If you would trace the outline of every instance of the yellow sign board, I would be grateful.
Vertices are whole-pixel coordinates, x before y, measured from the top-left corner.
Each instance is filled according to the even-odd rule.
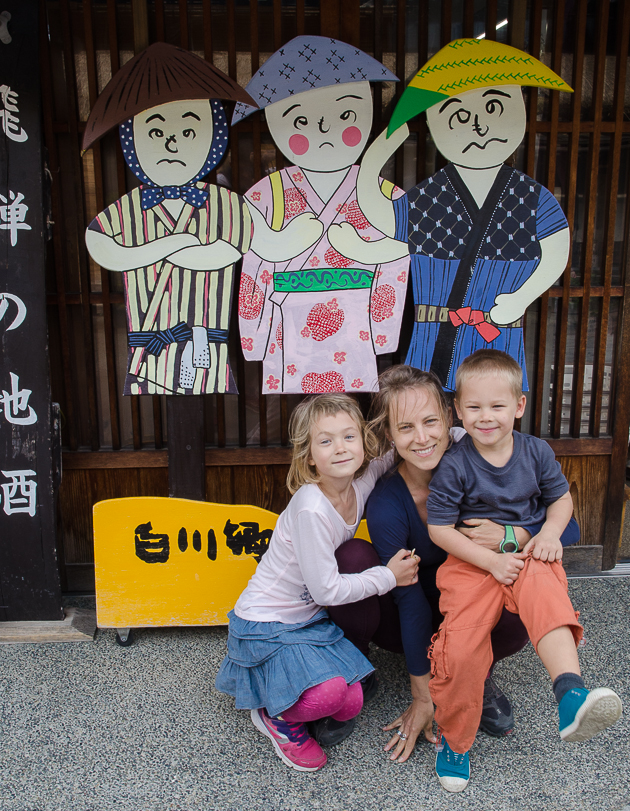
[[[227,624],[227,615],[246,586],[267,546],[278,517],[275,513],[254,506],[217,504],[172,498],[145,497],[115,499],[99,502],[94,507],[94,528],[97,619],[100,628],[148,627]]]
[[[278,517],[275,513],[249,505],[228,505],[171,498],[140,497],[107,500],[94,505],[94,533],[97,619],[98,627],[107,628],[226,625],[227,616],[250,579],[267,547]],[[355,536],[369,540],[366,522],[362,521]]]

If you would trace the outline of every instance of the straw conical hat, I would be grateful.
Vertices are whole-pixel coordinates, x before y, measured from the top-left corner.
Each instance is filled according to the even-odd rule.
[[[258,107],[250,95],[228,76],[208,62],[184,49],[165,43],[155,43],[131,59],[115,74],[99,96],[89,116],[83,140],[83,150],[87,149],[108,131],[129,118],[150,108],[170,102],[192,99],[219,99],[237,101]]]
[[[485,86],[514,85],[543,87],[562,91],[573,92],[571,87],[558,75],[533,56],[511,46],[485,39],[458,39],[450,43],[439,51],[421,68],[408,85],[397,104],[388,127],[388,136],[410,119],[436,104],[453,96]]]

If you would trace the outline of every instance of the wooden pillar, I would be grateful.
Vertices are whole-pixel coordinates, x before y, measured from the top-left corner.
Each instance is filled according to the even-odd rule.
[[[334,37],[355,46],[360,47],[360,0],[320,0],[320,32],[322,36]]]
[[[0,34],[0,464],[0,621],[46,621],[63,619],[60,582],[57,560],[55,505],[53,481],[51,409],[45,291],[43,169],[41,134],[41,100],[39,58],[39,0],[4,0],[0,9],[4,21]]]
[[[360,47],[360,0],[343,0],[340,4],[341,8],[341,24],[340,39],[356,47]]]
[[[511,46],[523,50],[525,47],[525,39],[527,20],[527,0],[511,0],[509,7],[508,39]]]
[[[168,447],[169,497],[185,498],[195,500],[205,500],[205,441],[203,395],[172,395],[167,397],[167,425]],[[148,47],[149,43],[147,0],[132,0],[134,39],[134,49],[136,54]]]
[[[340,23],[339,0],[320,0],[320,33],[322,36],[335,37],[339,37],[340,27]]]
[[[615,359],[613,367],[616,371],[614,390],[609,397],[614,409],[614,415],[611,428],[613,447],[610,463],[606,507],[606,527],[604,540],[603,569],[613,568],[617,562],[624,510],[626,469],[628,454],[628,433],[630,425],[630,380],[626,370],[630,351],[630,212],[627,208],[624,238],[624,289]],[[628,19],[630,12],[630,3],[625,0],[618,6],[618,34],[615,85],[615,141],[616,161],[618,166],[621,147],[621,135],[624,118],[624,99],[628,73],[626,59],[629,47],[630,33]],[[608,216],[611,222],[608,253],[611,258],[613,251],[612,233],[615,226],[613,214]]]
[[[180,396],[174,395],[167,397],[168,462],[169,476],[169,496],[197,500],[205,500],[205,453],[203,395]]]
[[[133,25],[134,41],[134,47],[135,55],[149,46],[148,19],[147,0],[132,0]]]

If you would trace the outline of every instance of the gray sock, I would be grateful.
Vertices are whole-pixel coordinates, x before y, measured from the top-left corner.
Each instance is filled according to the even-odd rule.
[[[575,688],[586,688],[582,679],[578,674],[568,672],[560,675],[553,681],[553,690],[558,705],[566,693]]]

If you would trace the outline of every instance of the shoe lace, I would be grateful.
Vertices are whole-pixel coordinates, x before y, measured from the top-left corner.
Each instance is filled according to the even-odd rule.
[[[449,748],[449,752],[447,754],[447,759],[451,760],[450,759],[452,755],[454,767],[463,767],[465,763],[465,759],[466,753],[461,754],[455,752]]]
[[[285,735],[293,743],[295,743],[299,746],[304,745],[310,736],[305,724],[300,722],[290,723],[280,719],[275,719],[275,724],[280,732]]]
[[[466,753],[458,753],[453,751],[440,732],[436,746],[437,751],[442,753],[442,755],[448,764],[457,769],[461,769],[465,768],[466,760]]]

